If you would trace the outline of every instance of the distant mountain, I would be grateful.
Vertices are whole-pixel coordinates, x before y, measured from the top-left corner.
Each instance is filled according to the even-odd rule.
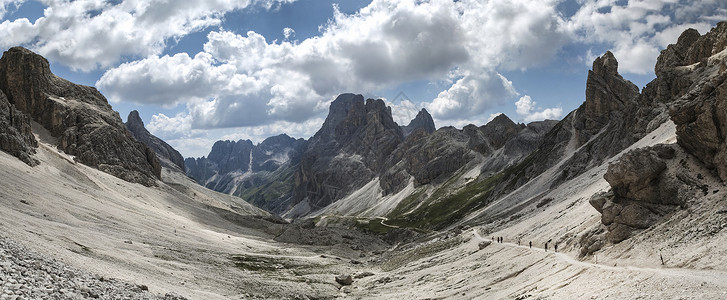
[[[436,130],[431,116],[424,109],[406,126],[400,126],[393,121],[391,110],[382,100],[364,99],[362,95],[342,94],[332,102],[325,123],[300,151],[300,161],[291,161],[289,171],[276,176],[289,180],[294,175],[293,186],[289,192],[279,193],[283,209],[276,211],[289,218],[321,217],[321,226],[354,219],[366,223],[374,218],[386,218],[387,226],[437,230],[464,224],[505,224],[550,203],[560,201],[546,196],[583,183],[604,181],[601,177],[593,177],[600,173],[612,188],[612,192],[595,194],[590,202],[603,216],[603,225],[590,230],[581,241],[586,254],[606,243],[617,243],[654,224],[670,213],[684,206],[688,199],[701,198],[699,192],[709,189],[700,179],[714,175],[720,181],[727,179],[725,136],[727,115],[722,103],[726,67],[727,23],[722,22],[708,34],[702,35],[693,30],[684,31],[676,45],[671,45],[660,55],[655,70],[658,77],[641,90],[618,73],[618,61],[610,51],[595,59],[587,78],[584,104],[559,121],[550,120],[519,125],[502,114],[483,126],[468,125],[461,129],[445,127]],[[672,125],[676,123],[677,145],[660,146],[644,140],[650,133],[668,131]],[[213,177],[220,173],[214,165],[206,173],[192,176]],[[696,175],[694,170],[708,170]]]
[[[154,152],[129,134],[117,112],[113,110],[106,100],[95,88],[74,84],[53,74],[46,59],[24,48],[14,47],[5,52],[0,60],[0,89],[12,106],[48,130],[57,141],[58,149],[72,156],[78,161],[128,181],[149,185],[156,185],[156,181],[160,178],[161,166]],[[20,121],[24,117],[12,118],[17,130],[25,133],[26,144],[33,144],[27,134],[28,127],[26,121]],[[20,154],[21,158],[27,155]]]
[[[407,126],[402,126],[402,130],[405,137],[409,136],[412,133],[416,130],[419,129],[423,130],[428,133],[433,133],[436,129],[433,119],[426,109],[422,108],[416,116],[415,118],[411,120]]]
[[[125,125],[135,138],[145,144],[155,152],[162,166],[185,173],[184,159],[181,154],[167,143],[153,135],[145,128],[144,124],[136,110],[134,110],[129,113]]]
[[[306,141],[302,139],[295,139],[284,134],[265,139],[262,143],[255,145],[250,140],[230,141],[219,141],[214,144],[208,156],[195,159],[188,157],[185,161],[187,175],[193,178],[202,185],[217,191],[241,197],[254,204],[271,212],[281,213],[289,209],[293,185],[293,172],[300,160],[300,156],[306,145]]]

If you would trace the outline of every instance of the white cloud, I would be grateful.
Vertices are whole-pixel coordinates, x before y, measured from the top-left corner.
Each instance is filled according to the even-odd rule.
[[[287,27],[283,29],[283,32],[285,40],[289,40],[291,38],[295,36],[295,30],[294,30],[291,28]]]
[[[668,44],[676,42],[676,38],[687,28],[696,28],[703,34],[711,27],[715,20],[722,20],[727,18],[727,2],[716,0],[683,2],[674,0],[630,0],[624,4],[618,4],[614,1],[592,0],[585,0],[576,14],[568,21],[566,26],[573,36],[586,43],[593,44],[605,44],[619,59],[619,70],[624,73],[644,74],[651,73],[661,49],[665,48]]]
[[[499,104],[503,104],[513,97],[517,95],[512,83],[503,76],[499,74],[492,74],[483,73],[475,75],[466,75],[458,80],[448,89],[440,93],[427,107],[431,113],[441,119],[450,120],[471,117],[481,115],[487,110]]]
[[[208,0],[156,0],[146,1],[126,0],[116,4],[102,0],[68,1],[42,0],[43,4],[47,6],[42,17],[30,25],[28,19],[7,20],[1,26],[5,35],[0,38],[0,47],[6,48],[18,45],[24,45],[55,61],[60,62],[74,69],[87,70],[109,67],[127,57],[147,56],[160,54],[166,47],[168,41],[178,39],[188,34],[210,26],[219,26],[225,13],[250,6],[250,1]],[[271,1],[259,1],[268,8],[279,2],[292,2],[291,0]],[[3,0],[0,4],[4,10],[8,3],[18,3],[23,2]]]
[[[342,14],[335,5],[333,18],[321,28],[321,35],[300,41],[268,41],[260,33],[250,32],[242,35],[226,31],[214,31],[209,34],[203,52],[192,58],[182,55],[160,57],[155,55],[108,71],[96,84],[115,101],[130,101],[168,105],[186,104],[193,119],[193,128],[210,128],[265,125],[279,121],[300,122],[320,115],[327,110],[329,101],[342,92],[369,93],[414,80],[451,81],[453,85],[431,102],[424,104],[437,119],[453,119],[480,116],[488,109],[507,102],[517,94],[511,82],[497,72],[497,68],[515,69],[526,68],[551,57],[567,38],[557,27],[563,22],[553,8],[555,3],[541,2],[535,4],[522,0],[516,0],[509,3],[447,0],[415,1],[376,0],[355,14]],[[291,28],[283,33],[289,37],[294,33]],[[187,87],[193,84],[197,88],[193,91]]]
[[[523,121],[527,123],[534,121],[549,119],[558,119],[562,116],[563,110],[561,107],[551,108],[547,108],[537,112],[536,102],[533,101],[529,95],[522,96],[515,104],[516,106],[516,113],[523,118]]]
[[[214,143],[218,140],[244,140],[248,139],[256,143],[262,142],[265,138],[285,133],[292,137],[299,138],[309,138],[319,129],[323,122],[324,118],[313,118],[300,123],[293,122],[279,121],[269,124],[249,127],[244,130],[226,129],[220,129],[200,130],[192,128],[193,117],[187,113],[179,113],[172,118],[160,113],[153,116],[147,127],[151,133],[165,141],[179,151],[184,157],[197,157],[206,156]]]
[[[18,7],[23,3],[26,1],[24,0],[0,0],[0,19],[3,19],[5,15],[9,12],[9,8],[14,9]]]

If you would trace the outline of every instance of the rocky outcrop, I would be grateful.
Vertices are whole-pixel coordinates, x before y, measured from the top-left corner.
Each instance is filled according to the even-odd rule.
[[[381,100],[369,99],[365,101],[362,95],[342,94],[331,103],[329,113],[322,127],[309,141],[308,149],[303,155],[295,179],[296,187],[294,197],[296,205],[303,202],[306,207],[293,214],[301,215],[326,206],[334,202],[366,184],[384,170],[386,159],[404,139],[403,131],[393,120],[390,108]]]
[[[7,98],[4,93],[0,90],[0,150],[4,151],[18,158],[30,166],[34,166],[39,164],[38,160],[33,157],[35,153],[35,148],[37,148],[37,142],[31,131],[31,122],[29,117],[16,109],[9,103]]]
[[[208,156],[200,158],[187,158],[185,162],[187,175],[193,178],[200,184],[216,191],[241,197],[247,201],[272,213],[281,214],[291,206],[294,183],[293,174],[299,163],[307,144],[305,140],[292,138],[284,134],[265,139],[262,143],[255,145],[250,140],[230,141],[217,141],[213,146]]]
[[[431,134],[436,130],[434,122],[432,117],[426,109],[422,108],[416,116],[415,118],[411,120],[407,126],[402,126],[402,131],[405,137],[407,137],[416,130],[419,129]]]
[[[670,112],[671,118],[677,126],[678,143],[689,153],[698,158],[706,167],[715,171],[722,181],[727,181],[727,142],[724,137],[727,132],[727,72],[727,51],[724,51],[727,46],[727,22],[721,22],[708,33],[702,36],[693,30],[687,30],[680,37],[678,43],[670,46],[662,52],[657,67],[658,73],[663,74],[679,84],[689,87],[687,92],[670,92],[680,97],[679,101],[672,106]]]
[[[614,119],[623,119],[624,108],[633,106],[639,94],[639,90],[637,86],[629,81],[624,79],[618,72],[618,62],[611,52],[607,51],[604,55],[595,59],[592,69],[588,74],[586,86],[586,100],[574,118],[573,126],[575,130],[578,141],[578,146],[585,144],[597,133]]]
[[[74,156],[77,161],[131,182],[154,186],[161,173],[161,166],[154,152],[142,143],[133,138],[124,126],[120,117],[111,107],[103,96],[93,87],[77,85],[52,74],[46,59],[24,48],[16,47],[5,52],[0,60],[0,88],[5,94],[11,104],[47,129],[58,141],[58,148],[68,154]]]
[[[654,224],[665,215],[682,206],[690,199],[694,198],[700,190],[699,181],[681,167],[675,158],[681,149],[675,145],[656,145],[656,146],[636,149],[624,154],[618,162],[610,165],[604,177],[613,189],[609,192],[594,195],[588,202],[602,214],[602,222],[608,229],[606,236],[607,240],[613,243],[617,243],[629,237],[634,230],[645,229]]]
[[[138,111],[134,110],[129,113],[125,127],[131,132],[132,136],[146,145],[155,152],[162,166],[181,172],[185,172],[184,159],[182,155],[175,149],[164,141],[153,135],[146,129],[142,120],[139,115]]]

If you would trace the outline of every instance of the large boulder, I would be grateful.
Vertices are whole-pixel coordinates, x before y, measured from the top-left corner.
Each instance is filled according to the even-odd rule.
[[[619,161],[610,165],[604,177],[612,188],[609,192],[596,194],[589,201],[592,206],[602,214],[601,219],[603,225],[607,226],[608,230],[606,237],[611,243],[617,243],[629,237],[634,230],[644,229],[648,228],[657,222],[665,215],[685,205],[686,201],[693,198],[697,190],[697,181],[678,167],[680,163],[674,162],[678,151],[683,151],[676,145],[665,145],[661,144],[651,147],[641,148],[632,150],[623,155]]]
[[[161,166],[154,152],[142,143],[133,138],[124,125],[118,113],[114,111],[103,96],[93,87],[77,85],[56,76],[51,72],[48,61],[41,56],[21,47],[14,47],[5,52],[0,60],[0,88],[5,94],[11,104],[47,129],[58,141],[58,148],[66,153],[74,156],[77,161],[131,182],[140,183],[148,186],[156,184],[156,180],[160,178]]]

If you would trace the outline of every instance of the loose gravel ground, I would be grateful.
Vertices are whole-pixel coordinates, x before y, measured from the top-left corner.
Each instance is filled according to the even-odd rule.
[[[163,296],[153,294],[149,292],[147,287],[143,285],[136,285],[110,278],[106,278],[78,270],[58,261],[30,251],[26,248],[0,235],[0,300],[41,299],[162,299],[173,300],[186,298],[170,293]]]

